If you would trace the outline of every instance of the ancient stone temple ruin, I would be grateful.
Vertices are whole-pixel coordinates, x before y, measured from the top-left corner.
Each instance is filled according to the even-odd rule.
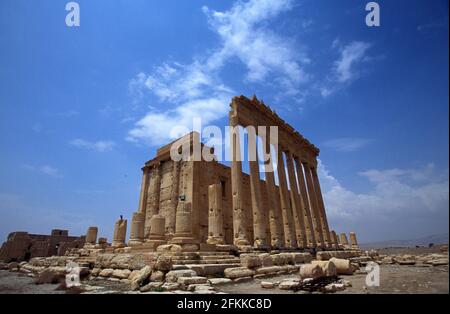
[[[242,161],[237,157],[240,152],[239,128],[233,128],[234,132],[231,138],[232,155],[231,168],[216,161],[172,160],[170,153],[173,142],[157,150],[156,157],[146,163],[142,169],[143,173],[138,212],[132,214],[131,232],[128,244],[134,248],[145,248],[152,250],[162,244],[177,244],[190,251],[232,247],[242,250],[263,249],[334,249],[340,246],[336,233],[329,228],[326,212],[317,173],[317,158],[320,150],[312,144],[267,106],[256,98],[251,99],[241,96],[233,98],[229,117],[230,127],[266,126],[269,134],[269,126],[278,126],[278,145],[275,149],[278,158],[277,176],[279,184],[276,184],[275,173],[269,169],[272,165],[273,148],[267,139],[264,144],[269,157],[265,164],[264,181],[261,177],[258,161],[249,161],[249,175],[243,172]],[[125,244],[126,221],[120,220],[116,225],[113,243]],[[201,145],[198,133],[192,132],[177,142],[189,141],[193,145]]]

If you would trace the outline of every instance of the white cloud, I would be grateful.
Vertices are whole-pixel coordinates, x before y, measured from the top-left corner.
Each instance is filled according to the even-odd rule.
[[[25,170],[37,172],[51,177],[57,178],[61,178],[62,176],[58,169],[54,167],[47,165],[42,165],[38,166],[26,164],[25,164],[20,167]]]
[[[359,150],[369,144],[371,141],[370,139],[360,138],[338,138],[330,140],[329,140],[323,143],[323,147],[327,147],[339,152],[353,152]]]
[[[377,230],[374,235],[364,235],[373,239],[381,239],[384,235],[380,230],[388,230],[393,233],[398,232],[398,237],[402,237],[401,233],[420,232],[432,234],[436,224],[430,224],[428,221],[436,217],[448,215],[449,197],[449,185],[448,170],[439,172],[432,163],[424,167],[415,169],[400,169],[396,168],[383,170],[373,169],[358,173],[362,178],[367,178],[371,187],[365,192],[354,192],[343,186],[328,170],[320,161],[318,169],[324,198],[327,208],[327,212],[333,228],[337,228],[348,232],[350,227],[357,228],[364,233],[369,233],[368,229],[373,228]],[[421,221],[423,230],[406,230],[415,221]]]
[[[103,140],[94,142],[88,141],[81,139],[75,139],[71,141],[70,142],[70,146],[71,145],[78,148],[91,150],[93,151],[102,152],[106,152],[110,151],[114,148],[115,144],[113,141],[111,141]]]
[[[354,41],[349,44],[340,50],[340,54],[341,53],[340,57],[335,63],[335,71],[337,75],[337,81],[343,83],[355,78],[357,74],[354,69],[356,64],[362,61],[367,51],[371,45],[368,43],[358,41]]]
[[[337,91],[349,85],[349,84],[360,76],[360,70],[359,66],[362,62],[371,60],[374,58],[367,57],[367,52],[372,45],[370,43],[359,41],[354,41],[344,46],[339,39],[335,39],[332,44],[332,49],[337,49],[339,52],[339,58],[334,63],[327,83],[322,85],[319,89],[322,97],[326,98]]]
[[[263,24],[269,19],[276,17],[281,13],[291,9],[293,1],[287,0],[253,0],[244,3],[237,1],[229,11],[219,12],[203,6],[203,11],[207,16],[211,29],[217,33],[221,40],[220,45],[201,58],[196,58],[191,64],[181,64],[176,62],[164,63],[155,67],[151,73],[140,73],[130,81],[129,89],[136,103],[143,100],[146,94],[153,95],[160,102],[165,104],[168,108],[161,111],[151,110],[135,123],[134,127],[129,131],[127,139],[131,141],[142,141],[155,145],[161,144],[173,137],[171,130],[175,127],[192,129],[192,117],[201,117],[203,125],[223,117],[227,114],[230,100],[233,95],[233,90],[222,82],[219,75],[226,63],[234,59],[240,60],[247,68],[246,81],[264,83],[270,75],[270,84],[276,84],[285,95],[295,95],[299,93],[298,85],[306,81],[308,77],[302,68],[302,64],[307,64],[310,60],[301,53],[292,48],[287,39],[280,37]]]

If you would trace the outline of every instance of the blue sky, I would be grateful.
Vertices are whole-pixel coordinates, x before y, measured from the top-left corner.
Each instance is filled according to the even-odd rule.
[[[0,240],[16,229],[45,234],[53,228],[68,228],[72,234],[83,234],[89,225],[99,225],[101,235],[111,237],[114,222],[120,214],[130,218],[138,203],[142,164],[154,156],[155,149],[168,140],[168,130],[175,125],[186,125],[193,116],[200,116],[206,124],[226,126],[228,105],[232,96],[256,94],[305,136],[321,148],[320,176],[331,227],[339,232],[355,230],[362,242],[381,240],[414,238],[448,231],[449,180],[448,67],[448,1],[378,1],[381,9],[381,27],[365,26],[365,1],[291,1],[287,0],[259,1],[158,1],[80,0],[81,26],[70,28],[65,25],[66,1],[44,0],[37,1],[5,0],[0,2]]]

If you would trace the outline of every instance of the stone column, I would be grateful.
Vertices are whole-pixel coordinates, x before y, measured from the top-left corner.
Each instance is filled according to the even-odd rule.
[[[358,242],[357,243],[356,233],[354,232],[350,232],[350,236],[351,248],[354,249],[359,249]]]
[[[166,243],[165,234],[165,218],[163,215],[157,214],[155,215],[154,215],[150,221],[150,233],[148,243],[153,244],[154,249],[158,246]]]
[[[327,246],[324,241],[324,237],[322,229],[320,216],[319,211],[319,207],[313,184],[311,170],[307,163],[303,163],[305,174],[306,181],[310,202],[311,208],[314,215],[315,229],[316,241],[318,241],[323,249]]]
[[[119,219],[115,224],[112,247],[118,248],[125,247],[126,245],[125,241],[127,228],[127,220],[121,219]]]
[[[330,237],[332,241],[333,248],[336,250],[339,250],[340,248],[338,238],[336,233],[333,229],[331,232],[330,230]]]
[[[168,242],[181,245],[188,244],[196,244],[197,242],[193,236],[192,229],[192,204],[189,202],[180,201],[178,204],[176,219],[176,229],[174,237]]]
[[[86,235],[85,243],[88,244],[95,245],[97,241],[98,229],[98,227],[92,227],[92,226],[88,228]]]
[[[283,156],[281,147],[279,147],[278,154],[278,171],[280,194],[280,200],[284,229],[285,243],[286,247],[293,248],[298,248],[297,244],[295,230],[291,208],[290,203],[289,194],[287,186],[285,168]]]
[[[151,225],[150,221],[153,216],[159,213],[159,206],[160,194],[161,182],[160,163],[155,165],[154,164],[150,181],[150,183],[148,188],[147,205],[145,223],[145,230],[144,234],[145,238],[148,238],[150,234]]]
[[[349,248],[349,244],[348,239],[346,233],[341,233],[340,235],[341,241],[340,241],[342,246],[344,249],[348,249]]]
[[[171,238],[175,232],[176,224],[176,212],[178,204],[179,196],[180,169],[180,161],[173,161],[172,179],[171,198],[170,205],[170,209],[167,213],[166,218],[166,237]]]
[[[311,172],[312,174],[314,187],[316,192],[316,196],[318,201],[320,218],[321,218],[322,227],[324,235],[326,236],[324,240],[329,243],[330,247],[332,242],[330,235],[329,227],[326,214],[325,207],[322,194],[318,177],[316,168],[315,167],[311,167]]]
[[[304,221],[304,217],[301,206],[300,198],[298,192],[297,180],[295,174],[293,157],[291,152],[287,150],[286,154],[288,174],[290,186],[290,196],[295,227],[296,231],[297,243],[299,247],[304,248],[308,247],[307,241]]]
[[[223,219],[222,192],[221,194],[222,187],[220,183],[215,183],[217,184],[210,185],[208,189],[209,208],[208,225],[208,235],[207,244],[224,244],[224,236]]]
[[[242,160],[240,147],[239,129],[237,125],[238,124],[230,123],[232,131],[230,135],[231,140],[232,160],[231,172],[232,194],[233,222],[233,241],[236,246],[248,246],[249,242],[246,235],[245,224],[245,212],[243,206],[242,193],[243,195],[242,182]]]
[[[134,212],[132,218],[130,234],[130,239],[128,245],[131,246],[141,245],[144,241],[144,224],[145,220],[144,217],[145,217],[144,213],[140,212]]]
[[[300,198],[301,196],[304,211],[305,223],[306,234],[308,239],[308,243],[311,248],[316,248],[317,246],[316,238],[314,230],[315,230],[312,217],[310,205],[309,201],[305,182],[305,178],[302,165],[300,161],[295,157],[296,167],[298,177],[300,192]]]
[[[262,201],[261,196],[261,189],[259,169],[259,164],[257,154],[257,138],[255,132],[248,132],[249,150],[249,157],[250,178],[251,198],[253,217],[254,248],[260,248],[267,247],[268,243],[267,238],[267,232],[266,228],[265,219]]]
[[[276,248],[280,248],[284,246],[284,240],[282,218],[281,211],[277,197],[279,200],[279,194],[275,184],[274,173],[272,156],[271,153],[267,161],[265,161],[265,172],[266,186],[269,203],[268,205],[269,219],[269,223],[271,238],[271,243],[272,247]],[[266,152],[271,152],[270,140],[270,133],[268,133],[265,144],[266,144]]]
[[[148,187],[150,175],[149,177],[149,169],[145,167],[141,170],[143,171],[143,175],[142,179],[140,196],[139,200],[139,204],[138,211],[145,214],[146,211],[147,201]]]

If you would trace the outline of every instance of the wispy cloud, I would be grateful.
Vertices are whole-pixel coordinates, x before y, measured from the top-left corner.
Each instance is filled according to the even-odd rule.
[[[323,147],[327,147],[339,152],[352,152],[357,151],[368,145],[373,140],[369,139],[361,138],[343,137],[345,138],[338,138],[329,140],[323,143]]]
[[[208,123],[223,117],[227,114],[229,103],[234,91],[221,80],[220,73],[229,61],[238,59],[248,70],[243,80],[254,83],[264,84],[269,76],[270,83],[278,86],[285,95],[295,95],[299,93],[298,85],[309,78],[301,66],[310,62],[305,55],[291,47],[288,40],[277,35],[266,26],[265,22],[292,8],[293,0],[254,0],[246,2],[237,1],[228,11],[221,12],[202,7],[212,30],[218,34],[221,41],[217,47],[211,47],[210,52],[204,56],[195,58],[189,65],[176,62],[165,62],[157,66],[149,73],[140,73],[130,81],[129,88],[135,103],[150,94],[166,106],[165,110],[152,109],[136,122],[133,128],[129,131],[127,139],[131,141],[144,142],[154,145],[158,145],[177,136],[179,132],[170,132],[173,128],[184,129],[192,129],[192,118],[196,117],[201,118],[202,123]]]
[[[25,164],[21,166],[21,168],[26,170],[35,172],[43,174],[51,177],[58,178],[62,178],[62,176],[60,172],[57,168],[47,165],[42,165],[38,166],[26,164]]]
[[[360,76],[360,71],[359,66],[362,62],[372,60],[372,58],[367,57],[367,52],[372,45],[370,43],[359,41],[353,41],[346,45],[342,45],[339,39],[335,39],[332,44],[332,50],[338,50],[339,54],[338,58],[334,63],[326,83],[320,87],[320,94],[325,98],[337,91],[349,85],[354,80]]]
[[[378,231],[388,224],[406,226],[418,221],[425,220],[430,213],[440,213],[440,215],[448,215],[449,197],[449,185],[448,170],[438,170],[432,163],[416,169],[403,169],[399,168],[387,169],[372,169],[358,173],[362,178],[366,178],[371,186],[368,191],[357,193],[347,188],[332,175],[321,161],[318,167],[323,193],[330,219],[338,229],[344,226],[358,226],[373,227]]]
[[[96,141],[94,142],[89,141],[81,139],[75,139],[69,142],[72,146],[79,148],[100,152],[106,152],[110,151],[114,148],[115,144],[115,142],[107,140]]]
[[[416,29],[420,32],[425,32],[429,30],[442,28],[447,27],[448,29],[448,20],[442,20],[439,20],[424,24],[419,25]]]

